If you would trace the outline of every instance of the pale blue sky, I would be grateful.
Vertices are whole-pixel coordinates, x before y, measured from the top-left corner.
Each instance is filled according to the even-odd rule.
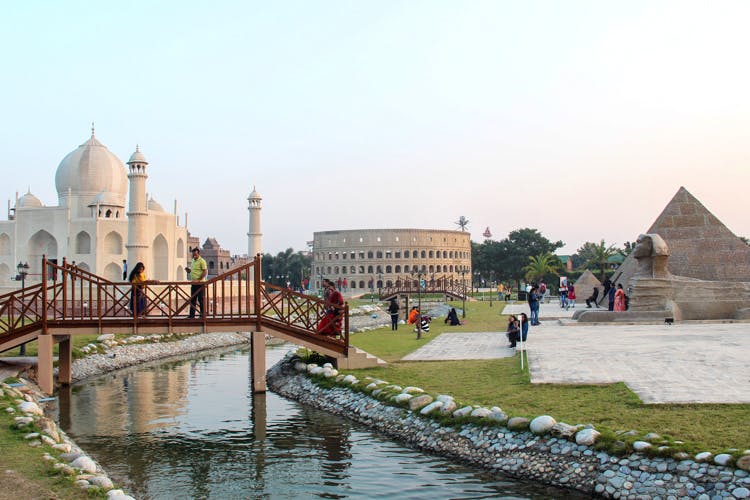
[[[488,225],[497,239],[520,227],[534,227],[568,245],[562,250],[572,253],[586,240],[622,244],[647,228],[682,184],[739,235],[750,236],[748,209],[749,166],[750,2],[639,2],[322,1],[270,2],[17,2],[5,6],[0,23],[0,44],[3,48],[2,99],[3,200],[28,187],[47,204],[55,204],[54,173],[60,159],[88,138],[90,122],[96,121],[97,137],[125,162],[138,143],[151,164],[148,190],[170,211],[175,197],[189,216],[189,230],[202,238],[214,236],[235,254],[246,252],[247,196],[255,184],[263,197],[264,252],[304,248],[314,231],[376,227],[414,227],[452,229],[461,214],[469,218],[474,241]]]

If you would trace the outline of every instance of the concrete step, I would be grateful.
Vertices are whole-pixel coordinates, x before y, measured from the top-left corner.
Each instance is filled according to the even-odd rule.
[[[387,363],[383,360],[363,350],[356,347],[350,346],[348,357],[337,357],[337,367],[340,369],[355,369],[387,366]]]

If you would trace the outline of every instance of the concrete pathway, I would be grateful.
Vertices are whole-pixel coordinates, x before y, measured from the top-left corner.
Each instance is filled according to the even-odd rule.
[[[645,403],[750,403],[750,323],[713,323],[662,325],[581,325],[565,326],[552,321],[530,330],[527,347],[532,383],[587,384],[625,382]],[[444,333],[408,356],[404,360],[481,359],[506,357],[514,353],[507,348],[504,333],[462,333]]]
[[[504,332],[457,332],[443,334],[401,359],[410,361],[419,360],[458,360],[481,359],[491,359],[515,356],[515,349],[507,348],[508,342]]]
[[[541,322],[558,319],[570,319],[577,310],[586,309],[586,305],[577,304],[575,308],[571,307],[567,309],[561,308],[556,298],[548,303],[540,304],[540,309],[539,318]],[[528,315],[530,311],[527,303],[507,303],[503,310],[503,314],[510,314],[517,315],[523,312]]]

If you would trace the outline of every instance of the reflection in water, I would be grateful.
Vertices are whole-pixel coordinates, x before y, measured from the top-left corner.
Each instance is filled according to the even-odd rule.
[[[136,368],[110,375],[60,393],[60,425],[118,481],[139,498],[237,498],[317,496],[327,498],[388,496],[402,498],[475,498],[488,497],[547,498],[569,496],[568,492],[521,484],[402,447],[344,419],[286,400],[272,393],[256,395],[251,393],[249,352],[235,351],[222,355],[209,355],[185,361]],[[269,364],[277,361],[284,351],[269,349]]]

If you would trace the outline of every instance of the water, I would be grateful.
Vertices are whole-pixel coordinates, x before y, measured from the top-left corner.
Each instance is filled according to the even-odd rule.
[[[357,424],[270,393],[255,396],[251,393],[249,351],[233,351],[222,354],[204,355],[187,360],[135,368],[90,381],[60,394],[59,418],[61,426],[127,490],[140,499],[183,498],[370,498],[382,496],[393,498],[557,498],[574,496],[565,490],[521,483],[410,449],[382,437]],[[283,349],[268,349],[268,363],[274,363],[285,353]]]

